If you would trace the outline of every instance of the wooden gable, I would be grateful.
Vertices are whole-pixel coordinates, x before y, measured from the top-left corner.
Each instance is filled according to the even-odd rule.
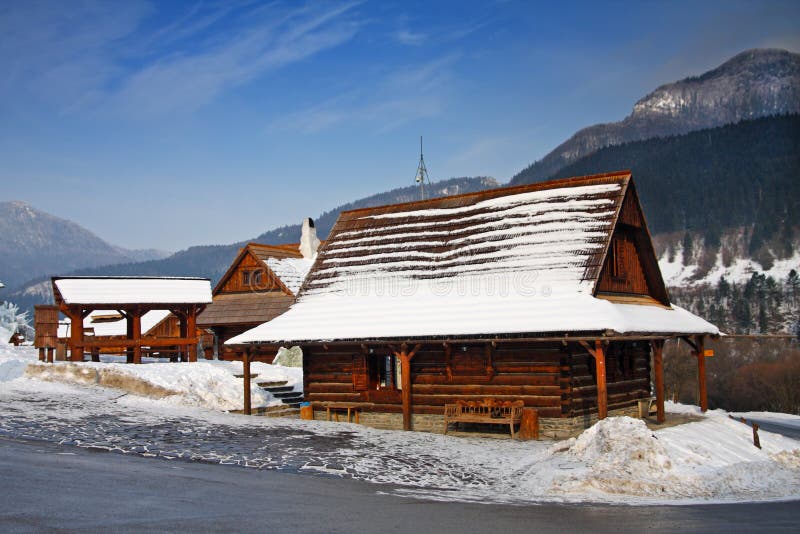
[[[669,305],[669,296],[662,278],[652,242],[635,188],[630,179],[613,228],[601,269],[595,288],[595,295],[610,298],[617,296],[622,298],[641,297],[650,298],[664,305]]]
[[[292,293],[253,250],[254,245],[250,244],[243,248],[230,267],[220,280],[214,290],[214,295],[233,293],[277,291],[292,295]],[[286,250],[281,252],[281,256],[288,255]],[[278,249],[283,247],[274,247]]]

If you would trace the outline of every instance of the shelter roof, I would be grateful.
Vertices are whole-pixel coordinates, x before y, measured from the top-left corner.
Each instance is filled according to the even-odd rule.
[[[191,304],[206,304],[212,302],[210,281],[205,278],[150,277],[75,277],[53,277],[52,281],[56,302],[68,305],[106,305],[110,307],[139,304],[143,305],[162,304],[166,305]]]

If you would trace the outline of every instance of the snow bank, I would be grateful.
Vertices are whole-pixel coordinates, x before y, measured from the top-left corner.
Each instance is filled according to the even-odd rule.
[[[156,363],[136,365],[122,363],[68,362],[58,362],[54,364],[33,363],[27,370],[27,376],[41,380],[108,387],[119,389],[142,396],[165,400],[171,403],[223,411],[241,410],[243,406],[242,379],[234,376],[243,372],[241,362],[200,361],[195,363]],[[298,389],[302,389],[302,370],[253,362],[251,372],[258,375],[258,380],[284,381]],[[254,379],[251,385],[251,401],[254,408],[282,405],[281,401],[259,387]]]
[[[32,347],[28,346],[23,346],[15,347],[2,341],[0,344],[0,383],[16,379],[23,375],[28,364],[38,360],[38,351]]]

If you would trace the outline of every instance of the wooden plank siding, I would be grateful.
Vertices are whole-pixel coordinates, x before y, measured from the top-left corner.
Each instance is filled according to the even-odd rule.
[[[450,344],[451,356],[448,360],[445,346],[441,344],[423,346],[411,361],[413,414],[441,414],[445,404],[458,400],[481,400],[490,397],[500,400],[523,400],[526,407],[536,408],[542,418],[574,417],[597,409],[597,392],[594,374],[594,359],[577,343],[549,343],[499,343],[488,353],[485,344]],[[365,354],[365,348],[355,344],[331,344],[327,345],[304,345],[304,388],[306,400],[313,403],[328,401],[369,403],[368,411],[402,412],[400,393],[373,389],[359,390],[360,379],[354,380],[354,371],[359,375],[365,356],[368,367],[374,368],[378,359],[390,353],[386,346],[372,347],[374,354]],[[607,368],[609,409],[635,405],[637,400],[649,395],[650,380],[649,345],[645,342],[615,342],[608,347]],[[459,359],[458,354],[470,355],[472,357]]]

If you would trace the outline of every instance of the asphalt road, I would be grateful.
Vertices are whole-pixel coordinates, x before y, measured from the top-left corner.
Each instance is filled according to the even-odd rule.
[[[800,440],[800,427],[782,423],[780,421],[770,420],[769,421],[756,418],[746,418],[750,422],[756,422],[760,428],[766,431],[780,434],[796,440]]]
[[[800,501],[773,503],[685,506],[534,505],[524,506],[470,504],[419,500],[391,495],[392,488],[352,480],[188,462],[177,462],[89,450],[43,442],[33,442],[0,438],[0,532],[82,531],[87,532],[180,532],[411,532],[415,534],[461,532],[632,532],[719,531],[732,532],[795,531],[800,521]]]

